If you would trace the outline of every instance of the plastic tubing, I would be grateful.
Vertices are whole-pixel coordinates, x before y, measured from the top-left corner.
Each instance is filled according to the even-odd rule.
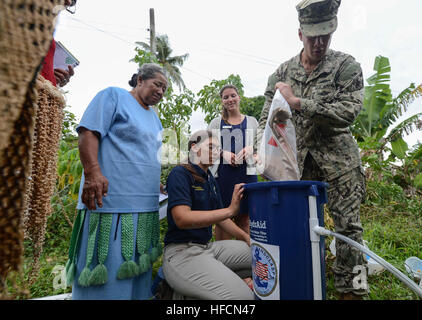
[[[406,286],[414,292],[422,299],[422,288],[420,287],[413,281],[392,265],[371,251],[367,248],[355,241],[347,237],[337,233],[331,231],[319,226],[314,226],[314,232],[320,235],[325,236],[333,236],[343,241],[356,248],[362,252],[370,256],[403,282]]]
[[[309,220],[310,235],[311,245],[312,261],[313,283],[313,288],[314,300],[322,300],[322,288],[321,273],[320,240],[320,236],[313,231],[314,226],[319,226],[319,223],[317,213],[317,204],[315,196],[308,196],[309,207],[309,211],[310,215]]]

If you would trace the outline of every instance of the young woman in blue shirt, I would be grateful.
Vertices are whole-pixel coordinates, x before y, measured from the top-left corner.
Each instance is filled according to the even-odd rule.
[[[170,174],[167,181],[168,203],[167,217],[168,221],[168,230],[164,240],[165,244],[163,259],[163,271],[167,282],[178,293],[193,299],[240,300],[246,300],[255,298],[253,292],[247,283],[251,274],[251,254],[249,244],[249,235],[235,224],[231,219],[238,213],[243,191],[243,183],[235,186],[231,203],[228,207],[224,208],[219,190],[214,178],[208,169],[220,156],[220,147],[219,138],[213,137],[211,131],[199,131],[192,136],[189,142],[189,163],[175,167]],[[228,240],[212,242],[212,226],[215,224],[233,236],[242,240]]]

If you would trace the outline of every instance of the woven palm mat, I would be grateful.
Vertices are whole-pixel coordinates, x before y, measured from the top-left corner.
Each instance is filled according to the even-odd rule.
[[[9,272],[19,270],[22,253],[22,218],[30,159],[34,118],[36,110],[36,95],[33,89],[36,75],[40,68],[43,58],[46,54],[52,39],[55,18],[54,9],[65,1],[53,0],[0,0],[0,299],[5,277]]]
[[[53,86],[50,81],[46,80],[41,76],[38,76],[36,83],[37,99],[37,109],[34,132],[33,147],[30,166],[31,170],[29,177],[26,201],[27,207],[24,213],[24,230],[25,237],[31,240],[33,248],[33,256],[30,277],[31,282],[36,280],[39,267],[38,263],[42,252],[47,220],[52,211],[51,203],[51,198],[54,192],[57,175],[57,164],[58,152],[64,114],[63,109],[65,105],[65,100],[60,90]]]

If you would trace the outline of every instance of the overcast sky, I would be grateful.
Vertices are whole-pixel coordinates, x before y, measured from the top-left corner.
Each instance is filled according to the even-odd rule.
[[[156,33],[167,34],[175,55],[189,53],[189,58],[181,70],[187,88],[196,93],[213,79],[225,79],[231,74],[239,74],[244,85],[245,96],[263,95],[268,76],[283,62],[298,54],[303,46],[297,35],[299,25],[295,6],[299,0],[227,0],[223,1],[183,0],[176,1],[164,0],[143,1],[131,0],[78,0],[76,14],[61,13],[55,35],[56,41],[61,41],[81,62],[70,82],[65,88],[68,92],[67,98],[72,112],[80,119],[86,107],[98,91],[110,86],[116,86],[129,89],[128,80],[137,70],[137,64],[128,61],[134,57],[135,41],[149,42],[149,8],[155,8]],[[373,74],[373,65],[376,55],[382,55],[388,57],[392,66],[392,87],[394,96],[413,82],[417,85],[422,83],[422,17],[422,0],[343,0],[338,12],[339,26],[332,40],[331,48],[351,54],[361,63],[365,79]],[[204,127],[203,116],[198,112],[191,117],[192,132]],[[422,98],[412,104],[406,116],[422,111]],[[422,140],[422,132],[416,132],[407,139],[410,145]]]

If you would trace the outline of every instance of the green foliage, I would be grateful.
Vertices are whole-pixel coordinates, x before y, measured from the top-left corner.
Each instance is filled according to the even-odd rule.
[[[379,188],[373,189],[374,195],[370,194],[371,190],[369,187],[367,201],[371,201],[377,198],[383,201],[390,199],[387,193],[391,192],[396,197],[394,201],[407,206],[408,199],[413,197],[418,193],[416,177],[422,172],[422,159],[420,153],[420,146],[408,151],[406,157],[402,159],[400,166],[396,163],[397,157],[392,153],[386,159],[380,151],[382,143],[373,138],[367,138],[364,142],[358,143],[362,153],[362,163],[366,169],[367,181],[368,186],[372,183]],[[386,189],[391,191],[386,193]],[[398,197],[400,193],[403,197]],[[382,205],[387,205],[384,201]]]
[[[73,142],[73,141],[77,140],[76,130],[75,130],[77,126],[76,117],[72,112],[67,109],[71,108],[70,106],[66,106],[64,109],[64,116],[62,129],[62,133],[61,140],[63,140],[69,143]]]
[[[414,182],[414,183],[417,188],[422,189],[422,173],[421,173],[415,177]]]
[[[406,112],[409,104],[422,95],[422,85],[416,87],[413,83],[407,88],[402,91],[397,97],[393,97],[389,83],[390,79],[391,66],[388,58],[379,55],[375,60],[374,66],[375,74],[367,79],[368,84],[365,88],[364,105],[362,110],[352,127],[352,131],[357,141],[360,142],[368,141],[368,138],[381,142],[379,151],[384,151],[388,150],[387,144],[391,144],[391,152],[400,159],[405,159],[408,148],[407,144],[403,139],[404,134],[409,134],[415,129],[422,129],[422,113],[419,113],[406,119],[394,127],[391,126]]]
[[[132,61],[136,63],[140,66],[141,66],[146,63],[157,63],[158,65],[158,61],[154,55],[150,52],[142,49],[143,48],[136,47],[135,49],[136,53],[135,57],[131,60],[129,61]]]
[[[68,144],[63,139],[60,143],[58,166],[58,179],[57,190],[59,194],[68,196],[73,201],[77,200],[79,187],[83,169],[81,162],[79,158],[79,152],[78,147],[73,144]]]
[[[227,79],[219,80],[212,80],[210,84],[203,87],[197,94],[198,98],[195,106],[195,110],[199,109],[206,114],[204,121],[209,124],[212,120],[221,114],[221,102],[220,91],[224,85],[228,84],[232,84],[238,88],[240,97],[243,98],[243,85],[239,75],[235,75],[231,74]]]
[[[174,90],[170,87],[166,92],[165,96],[161,102],[157,104],[158,114],[164,128],[170,128],[175,130],[180,128],[189,121],[195,102],[195,96],[190,90],[186,89],[182,93],[178,94],[174,94]]]
[[[394,155],[403,160],[406,156],[406,153],[409,148],[406,142],[405,142],[401,137],[391,142],[392,151],[394,154]]]
[[[259,120],[263,106],[265,102],[265,96],[247,97],[244,96],[243,85],[240,76],[231,74],[227,79],[219,80],[213,80],[209,85],[205,85],[197,94],[198,98],[195,106],[195,110],[199,109],[205,113],[205,122],[209,124],[212,120],[221,114],[222,107],[220,94],[220,90],[227,84],[231,84],[237,87],[239,91],[239,95],[241,99],[240,104],[240,113],[252,116]]]
[[[352,131],[363,153],[362,160],[369,167],[369,171],[388,177],[393,174],[391,181],[401,186],[407,193],[414,194],[420,178],[416,179],[422,171],[420,164],[420,156],[415,158],[412,153],[418,155],[417,151],[413,151],[404,140],[404,136],[416,129],[422,129],[422,113],[415,114],[396,125],[397,120],[406,112],[409,104],[422,95],[422,85],[416,87],[413,83],[396,97],[393,98],[389,82],[391,69],[388,57],[378,56],[375,60],[374,69],[376,73],[367,79],[368,84],[365,88],[364,107],[352,127]],[[397,166],[398,161],[402,162],[402,166]]]
[[[240,109],[241,113],[244,114],[255,117],[259,122],[261,115],[261,114],[265,101],[265,96],[258,96],[254,97],[245,97],[241,100]]]
[[[190,90],[186,89],[179,94],[175,94],[171,86],[167,91],[164,98],[156,107],[164,129],[163,136],[163,143],[164,145],[162,154],[163,158],[162,163],[165,164],[170,163],[174,164],[180,162],[181,151],[187,150],[188,140],[190,133],[190,126],[188,123],[192,113],[193,107],[195,103],[195,96]]]

